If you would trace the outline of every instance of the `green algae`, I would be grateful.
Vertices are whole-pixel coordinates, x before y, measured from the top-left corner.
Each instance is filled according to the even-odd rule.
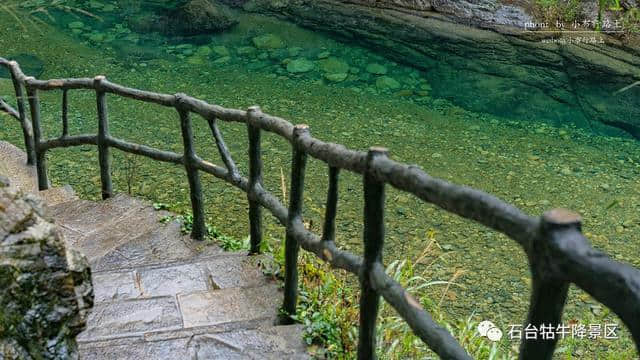
[[[265,112],[310,125],[313,136],[365,151],[370,145],[386,145],[394,159],[419,165],[432,175],[487,191],[536,216],[553,207],[566,207],[582,213],[585,232],[595,246],[617,259],[640,267],[636,235],[640,227],[640,144],[629,139],[596,135],[566,124],[529,121],[520,117],[521,112],[511,109],[512,116],[502,118],[463,109],[437,96],[438,77],[407,68],[357,47],[344,46],[330,39],[269,19],[261,19],[253,29],[242,21],[233,32],[189,44],[186,39],[167,41],[142,33],[126,41],[132,33],[120,30],[117,40],[132,45],[98,47],[64,29],[64,21],[50,31],[19,36],[21,29],[0,14],[0,30],[15,37],[0,37],[0,47],[11,53],[32,53],[46,61],[44,78],[92,76],[105,73],[109,79],[124,85],[169,93],[184,92],[226,107],[245,108],[258,103]],[[521,323],[526,315],[530,283],[526,257],[512,240],[419,201],[404,193],[389,188],[387,207],[387,234],[385,254],[387,261],[407,257],[415,258],[424,249],[427,230],[435,232],[447,261],[433,266],[433,277],[446,281],[458,269],[466,272],[459,280],[461,287],[448,296],[443,306],[450,314],[465,316],[472,312],[503,325]],[[113,170],[115,191],[128,192],[156,201],[171,204],[172,210],[186,214],[190,209],[187,183],[183,168],[126,155],[114,149]],[[176,110],[108,96],[112,134],[126,140],[180,153],[182,147]],[[85,146],[52,151],[48,156],[51,178],[55,185],[70,183],[82,197],[98,199],[100,186],[96,148]],[[245,238],[248,230],[245,194],[213,178],[202,175],[208,222],[236,238]],[[362,186],[360,177],[347,173],[341,176],[337,242],[341,248],[360,253],[362,245]],[[281,174],[290,174],[290,147],[281,138],[265,133],[263,141],[266,188],[282,198]],[[310,161],[306,178],[305,218],[313,221],[312,230],[320,232],[327,186],[327,168],[319,161]],[[87,91],[70,92],[70,122],[72,134],[96,133],[95,94]],[[219,126],[242,173],[247,173],[247,144],[245,127],[226,123]],[[60,134],[60,93],[42,93],[43,130],[49,138]],[[205,121],[193,120],[198,154],[209,161],[221,163]],[[325,81],[322,63],[326,50],[349,65],[349,77],[339,82]],[[581,318],[597,302],[572,287],[565,319]],[[384,64],[386,75],[412,94],[408,97],[376,86],[382,75],[366,71],[370,64]],[[224,63],[214,65],[213,53],[201,53],[196,64],[186,61],[200,46],[225,46],[231,55]],[[289,74],[282,60],[299,56],[318,63],[313,71]],[[20,133],[15,121],[0,115],[0,138],[20,145]],[[250,43],[259,35],[277,33],[287,48],[262,50]],[[265,224],[267,238],[279,242],[284,232],[269,215]],[[614,343],[598,342],[597,346],[623,349],[630,336],[623,331],[624,339]],[[8,98],[13,92],[10,83],[0,80],[0,93]],[[441,296],[440,290],[428,290],[435,299]],[[503,83],[485,80],[489,88]],[[122,49],[139,47],[126,54]],[[105,32],[117,33],[115,26]],[[105,24],[91,24],[95,29]]]

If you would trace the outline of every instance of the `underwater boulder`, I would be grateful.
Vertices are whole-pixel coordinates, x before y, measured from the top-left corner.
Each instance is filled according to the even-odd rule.
[[[366,71],[372,74],[379,75],[385,75],[387,72],[387,68],[383,65],[376,63],[371,63],[366,67]]]
[[[255,47],[259,49],[278,49],[284,47],[284,43],[281,38],[276,35],[272,34],[265,34],[252,38],[252,41]]]
[[[30,54],[19,54],[7,57],[8,60],[13,60],[17,61],[21,68],[24,74],[28,76],[32,76],[37,78],[41,76],[44,71],[45,67],[44,62],[38,57],[34,55]],[[0,67],[0,78],[10,78],[10,74],[8,70],[4,67]]]
[[[348,75],[347,73],[328,73],[323,77],[329,81],[334,83],[341,82],[347,79]]]
[[[220,2],[229,6],[234,7],[241,7],[245,5],[249,0],[217,0]]]
[[[300,58],[290,61],[287,65],[287,71],[291,73],[303,73],[311,71],[315,67],[314,63],[305,58]]]
[[[226,30],[237,24],[237,20],[233,19],[228,11],[224,6],[208,0],[189,0],[182,5],[176,8],[162,7],[153,12],[138,13],[132,16],[127,19],[128,25],[134,30],[138,32],[158,32],[166,35],[179,36],[189,36],[214,33]]]
[[[223,31],[237,24],[236,20],[232,19],[230,15],[223,6],[208,0],[190,0],[185,5],[178,9],[172,18],[171,24],[175,31],[187,35],[194,35],[206,33],[213,33]]]
[[[335,57],[332,57],[318,61],[320,67],[325,73],[332,74],[337,74],[348,73],[350,68],[349,64]]]
[[[376,87],[380,90],[393,90],[398,89],[402,86],[401,85],[398,81],[390,77],[386,76],[380,76],[376,81]]]
[[[226,57],[230,55],[230,53],[227,47],[223,46],[219,45],[221,46],[213,46],[212,50],[214,54],[218,57]]]

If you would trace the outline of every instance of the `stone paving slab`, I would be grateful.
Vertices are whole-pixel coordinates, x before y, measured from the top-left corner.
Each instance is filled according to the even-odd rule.
[[[204,263],[208,270],[212,282],[219,288],[246,287],[263,285],[267,283],[267,279],[257,265],[255,260],[259,257],[247,257],[245,254],[240,256],[227,256],[214,259]]]
[[[61,225],[62,231],[67,242],[78,248],[85,254],[92,265],[95,261],[119,246],[128,242],[133,239],[157,228],[159,224],[156,212],[151,208],[137,201],[130,200],[125,196],[117,196],[112,199],[100,203],[96,203],[80,200],[59,205],[54,207],[57,221]],[[132,206],[127,210],[127,204]]]
[[[81,343],[80,348],[84,359],[128,359],[132,360],[153,359],[181,360],[186,359],[310,359],[309,355],[305,352],[305,347],[298,335],[302,330],[300,325],[294,325],[222,332],[206,333],[161,340],[147,340],[139,337],[94,343]]]
[[[211,291],[198,292],[184,295],[178,295],[178,302],[182,313],[184,328],[221,324],[230,322],[263,318],[271,318],[275,320],[282,297],[276,285],[266,285],[266,286],[247,288],[235,288]]]
[[[191,292],[204,291],[209,290],[206,271],[203,267],[197,264],[180,265],[139,271],[135,273],[139,276],[143,296],[156,296],[182,294]]]
[[[0,141],[0,159],[3,159],[0,163],[0,173],[10,178],[12,185],[26,192],[33,193],[37,193],[36,172],[35,166],[26,166],[27,157],[26,154],[19,148],[5,141]]]
[[[124,269],[135,268],[133,267],[181,261],[188,261],[198,256],[202,251],[196,248],[203,245],[195,244],[186,236],[181,234],[180,228],[181,226],[176,220],[165,224],[158,223],[155,228],[111,250],[91,264],[94,271],[100,271]],[[222,253],[222,249],[216,246],[206,245],[206,251],[212,255]]]
[[[37,194],[44,200],[49,207],[61,203],[76,200],[77,198],[72,188],[68,185],[61,187],[55,187],[38,193],[36,167],[26,165],[27,157],[25,153],[19,148],[7,142],[0,141],[0,173],[11,179],[11,184],[25,192]]]
[[[119,300],[138,298],[142,296],[142,291],[136,283],[136,273],[132,271],[125,272],[94,273],[92,276],[94,287],[94,303]]]
[[[260,286],[270,284],[272,280],[263,275],[255,263],[260,256],[249,257],[245,255],[222,255],[196,262],[159,264],[136,267],[125,270],[98,272],[93,273],[95,300],[97,302],[181,294],[192,292],[240,287]]]
[[[95,304],[87,320],[87,328],[78,337],[79,341],[90,341],[135,335],[150,331],[155,331],[173,329],[178,329],[182,327],[182,319],[174,297],[162,297],[156,298],[128,300],[124,301],[104,302]]]

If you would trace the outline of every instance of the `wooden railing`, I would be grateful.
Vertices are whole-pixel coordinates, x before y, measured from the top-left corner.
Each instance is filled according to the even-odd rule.
[[[0,58],[0,65],[9,69],[15,89],[18,110],[0,100],[0,108],[21,122],[30,165],[35,162],[40,191],[49,187],[45,154],[50,149],[90,144],[98,147],[103,200],[112,197],[112,189],[109,149],[113,148],[165,162],[183,165],[188,178],[193,216],[192,238],[200,240],[205,236],[204,207],[199,172],[208,173],[244,191],[248,196],[251,248],[250,253],[258,253],[262,237],[261,208],[268,209],[286,228],[284,312],[295,315],[298,290],[297,266],[299,246],[331,264],[359,276],[361,290],[358,359],[375,359],[375,325],[381,296],[398,312],[418,337],[443,359],[471,359],[451,334],[438,324],[404,288],[385,273],[383,262],[385,186],[390,185],[457,215],[473,220],[507,235],[520,245],[528,257],[532,278],[532,294],[526,323],[540,328],[542,324],[560,324],[569,284],[573,283],[615,312],[629,329],[637,348],[640,349],[640,270],[613,260],[603,253],[593,249],[581,232],[581,218],[576,214],[564,209],[551,210],[539,217],[533,217],[489,194],[432,177],[416,166],[390,160],[387,149],[372,146],[368,152],[353,151],[339,144],[324,142],[313,137],[306,125],[294,125],[283,119],[262,113],[259,107],[252,107],[245,111],[220,107],[183,94],[167,95],[125,87],[108,81],[105,77],[43,80],[25,76],[16,62]],[[175,108],[179,116],[184,149],[182,154],[159,150],[113,137],[109,132],[106,93]],[[337,207],[339,173],[343,169],[362,175],[364,188],[364,258],[339,249],[335,242],[335,222]],[[290,198],[288,209],[262,185],[261,131],[272,132],[289,141],[293,149]],[[305,228],[302,218],[305,167],[309,156],[328,164],[329,184],[323,233],[319,236]],[[72,135],[68,133],[68,91],[74,89],[92,89],[97,93],[98,134]],[[217,120],[242,123],[247,126],[249,142],[249,175],[246,179],[239,172],[216,124]],[[62,90],[62,136],[52,139],[44,139],[40,130],[39,91]],[[193,112],[207,121],[225,167],[202,160],[195,152],[191,123]],[[551,359],[557,339],[522,339],[520,359]],[[24,90],[29,104],[30,121],[26,113]]]

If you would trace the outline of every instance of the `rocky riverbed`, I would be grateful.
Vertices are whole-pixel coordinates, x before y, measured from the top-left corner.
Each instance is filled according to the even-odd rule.
[[[571,123],[590,128],[597,132],[616,133],[616,128],[640,139],[640,97],[637,90],[616,94],[618,90],[640,79],[640,48],[636,35],[619,36],[606,30],[584,34],[565,31],[525,31],[526,27],[546,21],[530,1],[502,2],[494,0],[445,1],[353,1],[253,0],[242,3],[243,10],[279,16],[309,28],[325,31],[383,52],[389,57],[433,74],[436,93],[468,109],[502,115],[508,114],[528,118],[541,118],[560,123]],[[584,1],[573,21],[599,18],[595,1]],[[601,17],[608,21],[622,20],[624,12],[604,11]],[[622,3],[628,10],[636,7],[635,1],[627,1]],[[591,26],[575,30],[594,30]],[[464,97],[460,93],[476,95]]]

